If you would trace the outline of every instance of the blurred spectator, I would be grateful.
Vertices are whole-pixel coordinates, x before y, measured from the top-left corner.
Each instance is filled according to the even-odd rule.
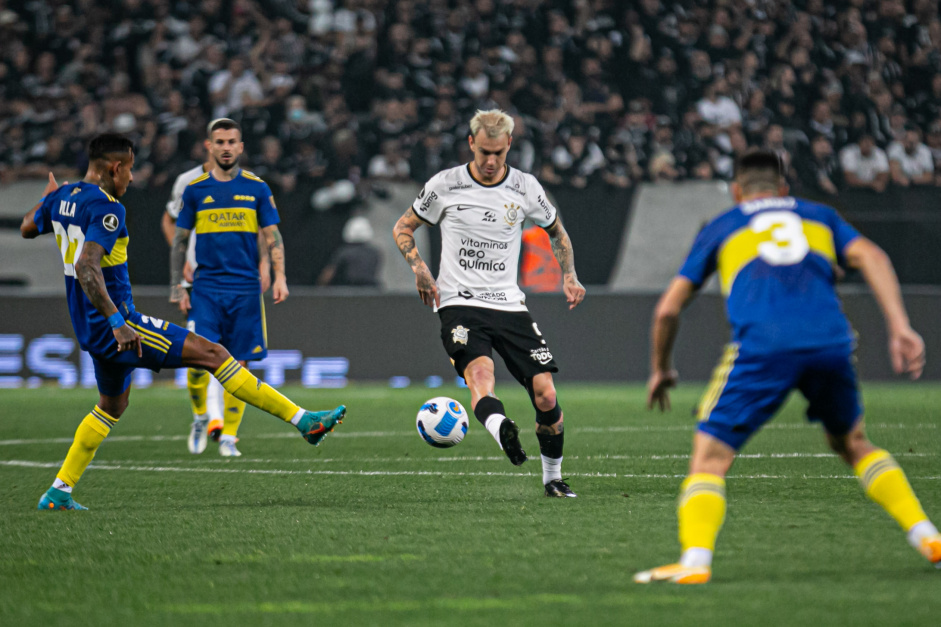
[[[917,127],[909,126],[906,130],[902,140],[893,142],[888,147],[887,152],[892,183],[905,187],[912,185],[930,185],[934,184],[935,173],[934,162],[931,151],[921,140],[921,131]]]
[[[839,156],[840,163],[846,184],[852,188],[872,189],[877,192],[883,192],[886,188],[889,178],[889,165],[886,153],[875,145],[875,141],[871,135],[863,135],[857,143],[848,145],[841,150]]]
[[[726,80],[720,78],[707,86],[703,97],[697,104],[697,108],[702,119],[723,129],[742,124],[742,114],[737,104],[727,96],[728,86]]]
[[[216,72],[209,81],[208,88],[214,105],[212,113],[213,118],[228,117],[235,115],[245,107],[250,106],[262,100],[264,96],[263,90],[260,82],[252,70],[248,68],[246,60],[242,57],[233,57],[228,61],[227,69]]]
[[[316,285],[349,286],[378,286],[378,273],[381,263],[381,252],[371,241],[373,237],[373,230],[367,218],[362,216],[350,218],[344,226],[342,234],[343,245],[335,252],[331,260],[318,277]]]
[[[795,169],[801,188],[811,195],[818,196],[834,196],[838,194],[842,179],[839,162],[835,156],[832,144],[827,136],[822,134],[812,136],[807,154],[795,162]]]
[[[248,160],[251,164],[251,171],[275,187],[277,192],[289,193],[293,191],[297,184],[297,169],[292,155],[285,155],[283,147],[279,139],[274,136],[266,136],[261,140],[260,154],[256,156],[250,155]]]
[[[941,117],[930,124],[926,138],[926,144],[931,152],[934,164],[935,180],[935,185],[941,185]]]
[[[577,188],[585,188],[596,174],[600,176],[601,170],[605,164],[604,154],[596,142],[586,136],[583,127],[576,126],[566,132],[564,142],[554,147],[551,156],[551,162],[545,165],[546,182],[553,183],[565,183]]]
[[[410,170],[409,163],[403,155],[400,141],[389,139],[382,142],[379,154],[372,157],[369,163],[367,172],[368,176],[376,180],[393,181],[404,181],[409,178]]]

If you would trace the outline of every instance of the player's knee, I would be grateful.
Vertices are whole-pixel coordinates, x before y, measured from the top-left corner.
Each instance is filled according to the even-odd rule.
[[[470,364],[465,370],[464,377],[467,382],[478,386],[492,383],[494,378],[492,370],[483,364]]]
[[[550,387],[551,388],[542,391],[536,390],[533,396],[533,404],[537,411],[537,413],[545,413],[555,411],[552,409],[558,407],[557,399],[555,389]]]
[[[129,405],[129,399],[124,397],[110,397],[100,396],[98,407],[112,417],[116,419],[120,418]]]
[[[215,370],[222,366],[231,356],[227,349],[220,344],[211,342],[207,342],[208,346],[206,349],[205,354],[207,365],[213,370]]]

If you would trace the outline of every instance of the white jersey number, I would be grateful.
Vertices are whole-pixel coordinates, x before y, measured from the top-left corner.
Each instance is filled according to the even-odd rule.
[[[790,265],[797,264],[805,258],[811,248],[804,233],[802,220],[797,214],[785,211],[772,211],[758,214],[751,220],[749,225],[752,231],[756,233],[770,232],[772,240],[761,242],[757,248],[759,256],[770,265]]]
[[[74,224],[69,225],[67,229],[60,223],[56,221],[52,221],[53,230],[64,262],[64,274],[75,278],[74,262],[81,254],[85,239],[84,234],[79,226]]]

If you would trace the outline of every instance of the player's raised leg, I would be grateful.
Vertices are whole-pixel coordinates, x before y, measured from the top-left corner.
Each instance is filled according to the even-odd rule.
[[[345,416],[346,408],[342,405],[332,410],[315,412],[304,410],[264,382],[260,381],[230,355],[225,348],[193,333],[188,333],[182,351],[183,365],[211,370],[224,389],[235,397],[270,414],[294,425],[309,443],[318,445],[322,440]]]
[[[545,493],[547,497],[565,498],[577,496],[562,478],[561,467],[563,456],[564,436],[563,413],[558,403],[551,372],[537,374],[525,383],[536,412],[536,433],[540,448]]]
[[[662,581],[681,584],[705,584],[711,579],[711,566],[716,539],[724,521],[726,509],[725,477],[734,460],[735,452],[732,447],[706,433],[699,432],[695,436],[689,474],[681,486],[677,515],[681,548],[681,556],[679,562],[636,573],[633,580],[637,583],[648,583]]]
[[[130,375],[133,368],[110,366],[95,360],[96,375],[98,379],[100,395],[98,404],[87,414],[78,427],[67,455],[52,485],[42,496],[38,505],[39,510],[83,510],[88,509],[72,499],[72,491],[93,459],[100,445],[108,435],[128,406],[130,391]]]
[[[471,402],[472,410],[477,418],[491,434],[514,465],[521,465],[528,459],[519,440],[519,427],[507,417],[503,403],[495,395],[494,389],[495,383],[494,364],[491,358],[482,355],[472,360],[463,371],[464,378],[471,393]]]
[[[867,496],[882,507],[901,527],[906,532],[908,542],[937,567],[941,569],[941,535],[925,513],[904,472],[890,453],[873,445],[865,434],[862,419],[850,432],[841,436],[828,435],[829,444],[852,468],[863,486]]]

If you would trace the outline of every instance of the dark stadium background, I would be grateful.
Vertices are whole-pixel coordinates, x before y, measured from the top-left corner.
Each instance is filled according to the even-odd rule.
[[[637,198],[646,185],[675,190],[700,180],[728,181],[734,157],[748,146],[766,146],[782,154],[794,192],[832,204],[891,255],[931,352],[940,344],[927,327],[940,302],[941,266],[935,253],[941,232],[941,26],[938,0],[681,1],[313,0],[214,0],[202,1],[80,0],[0,3],[0,194],[54,171],[59,180],[75,180],[87,165],[83,145],[92,134],[114,129],[133,136],[138,150],[134,184],[125,198],[132,241],[130,269],[139,298],[156,314],[175,319],[161,296],[168,279],[168,250],[157,228],[175,176],[201,162],[203,132],[208,121],[223,114],[241,121],[246,147],[243,164],[271,184],[281,213],[291,287],[312,285],[339,245],[345,221],[403,190],[416,189],[436,171],[468,161],[467,122],[475,110],[500,106],[517,121],[509,163],[537,175],[562,211],[590,297],[576,316],[566,318],[554,297],[532,297],[531,304],[557,341],[573,378],[643,378],[650,293],[618,293],[611,283]],[[388,375],[448,374],[435,343],[435,317],[404,297],[360,289],[350,298],[343,291],[298,291],[268,322],[277,348],[302,348],[305,355],[344,354],[351,358],[350,373],[389,369]],[[936,170],[929,184],[913,185],[894,175],[884,187],[849,184],[840,156],[868,133],[887,154],[912,131],[931,155]],[[721,307],[710,297],[695,307],[709,314],[682,336],[688,375],[703,379],[725,335]],[[56,308],[55,299],[20,301],[22,278],[5,280],[3,332],[25,339],[14,353],[26,355],[31,339],[53,332],[71,337],[67,324],[36,328],[20,312]],[[861,355],[864,376],[888,376],[875,304],[849,278],[848,309],[864,339]],[[324,347],[324,335],[292,331],[329,294],[329,303],[317,316],[349,353]],[[396,368],[372,356],[389,337],[421,355]],[[14,238],[24,207],[3,204],[0,236]],[[422,321],[420,327],[402,328],[383,319],[382,311]],[[384,264],[400,264],[389,237]],[[660,247],[684,248],[688,243],[663,236]],[[437,232],[431,229],[431,266],[436,266]],[[370,329],[370,342],[358,342],[357,326]],[[380,313],[332,315],[331,310],[353,310]],[[575,325],[589,335],[571,341]],[[29,252],[50,256],[40,245]]]

